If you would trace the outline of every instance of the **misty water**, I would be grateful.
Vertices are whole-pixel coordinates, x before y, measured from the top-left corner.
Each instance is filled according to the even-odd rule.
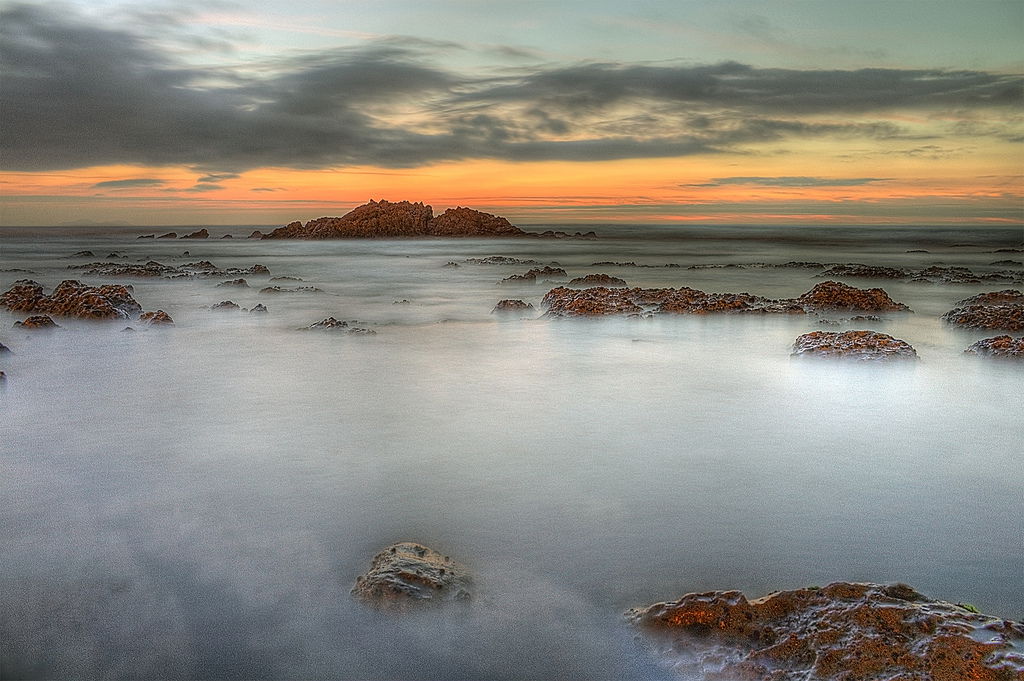
[[[0,291],[27,277],[51,288],[65,278],[111,284],[65,269],[115,252],[176,265],[206,259],[223,268],[265,264],[274,276],[295,276],[325,293],[258,294],[269,278],[249,276],[249,289],[216,288],[221,279],[131,280],[143,308],[170,312],[174,327],[64,319],[51,334],[12,329],[26,315],[0,310],[0,369],[8,375],[0,397],[0,676],[82,678],[553,678],[672,679],[621,616],[626,609],[709,589],[742,589],[748,596],[841,580],[908,583],[929,596],[974,604],[988,614],[1024,619],[1023,365],[965,356],[964,347],[994,333],[951,328],[938,317],[964,297],[1008,285],[955,285],[847,279],[853,286],[880,286],[916,311],[844,327],[820,326],[815,316],[675,316],[587,319],[497,317],[490,310],[503,297],[539,303],[550,285],[500,286],[496,282],[529,266],[472,265],[465,259],[498,254],[558,263],[572,276],[604,271],[637,286],[675,286],[793,298],[819,282],[814,269],[684,269],[690,265],[801,260],[923,266],[938,262],[992,272],[1024,238],[1021,229],[640,228],[597,225],[598,241],[534,239],[288,242],[241,240],[252,228],[210,228],[235,240],[136,240],[139,228],[91,234],[13,229],[0,235]],[[379,613],[350,598],[349,589],[377,551],[401,539],[422,542],[464,563],[475,576],[475,598],[469,605],[396,615]],[[801,332],[871,327],[914,345],[921,361],[886,365],[793,360],[789,348]],[[298,330],[330,315],[377,332],[367,336]],[[227,298],[246,308],[263,302],[268,315],[209,310]],[[678,268],[590,267],[606,260],[683,266]],[[70,258],[86,248],[97,258]]]

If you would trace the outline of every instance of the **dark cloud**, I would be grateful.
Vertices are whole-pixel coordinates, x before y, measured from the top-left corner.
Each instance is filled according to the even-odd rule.
[[[146,178],[139,178],[137,179],[129,179],[105,181],[94,184],[92,188],[103,189],[111,189],[159,186],[165,184],[165,180]]]
[[[436,56],[462,48],[453,43],[391,37],[363,47],[308,53],[250,67],[198,67],[183,62],[139,18],[121,23],[92,23],[59,6],[19,4],[0,10],[0,57],[3,96],[0,100],[0,165],[7,169],[42,170],[106,164],[187,165],[205,174],[196,186],[214,185],[247,169],[263,166],[310,168],[352,165],[411,167],[437,161],[481,158],[516,160],[597,160],[748,152],[758,143],[821,136],[875,139],[920,139],[884,117],[894,109],[972,111],[1004,110],[1023,101],[1021,77],[972,71],[874,69],[853,71],[762,69],[736,63],[695,66],[589,64],[521,69],[490,78],[461,74],[435,65]],[[187,26],[186,15],[173,12],[161,20],[172,26]],[[991,130],[1000,140],[1019,133],[1003,126]]]
[[[834,178],[791,176],[781,176],[777,177],[735,177],[715,178],[707,183],[679,185],[687,187],[716,187],[728,185],[753,185],[783,187],[834,187],[857,186],[888,181],[887,178]]]

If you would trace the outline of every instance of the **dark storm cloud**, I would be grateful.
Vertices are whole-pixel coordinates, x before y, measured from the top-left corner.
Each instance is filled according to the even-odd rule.
[[[0,163],[6,169],[41,170],[106,164],[189,165],[206,174],[196,186],[213,185],[245,170],[262,166],[305,168],[351,165],[411,167],[436,161],[481,158],[516,160],[597,160],[748,152],[745,145],[813,136],[914,139],[901,126],[884,120],[885,112],[896,109],[977,111],[1021,103],[1021,77],[979,72],[878,69],[851,71],[760,69],[736,63],[695,66],[593,64],[525,69],[492,78],[464,75],[434,65],[433,58],[462,47],[446,42],[390,38],[356,49],[336,49],[243,67],[198,68],[183,62],[135,21],[117,28],[92,24],[65,8],[22,4],[0,9],[0,58],[3,96],[0,101]],[[849,120],[844,114],[878,113],[879,121]],[[828,122],[809,120],[807,114],[836,115]]]
[[[105,181],[94,184],[92,188],[103,189],[134,188],[159,186],[165,184],[165,181],[158,179],[140,178],[138,179],[129,179]]]
[[[779,177],[736,177],[714,178],[711,182],[705,183],[679,185],[687,187],[717,187],[727,185],[754,185],[780,187],[832,187],[859,186],[887,181],[887,178],[833,178],[790,176],[781,176]]]

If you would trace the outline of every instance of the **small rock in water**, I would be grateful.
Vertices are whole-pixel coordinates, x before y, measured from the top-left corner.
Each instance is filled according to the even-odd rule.
[[[620,278],[605,274],[591,274],[583,277],[574,278],[568,282],[567,286],[572,287],[600,287],[600,286],[612,288],[623,287],[627,286],[626,281]]]
[[[370,329],[352,326],[347,322],[330,317],[303,328],[309,330],[325,330],[353,334],[374,335],[376,332]]]
[[[95,257],[94,253],[89,250],[84,250],[75,253],[68,257],[76,258],[74,257]]]
[[[448,268],[457,268],[461,266],[456,262],[453,261],[449,261],[444,265],[441,267]]]
[[[161,310],[145,312],[140,316],[140,321],[145,322],[151,325],[173,325],[173,320],[167,313]]]
[[[945,313],[942,317],[946,322],[969,328],[1014,331],[1024,331],[1024,293],[1012,288],[1000,291],[979,294],[960,301],[957,307]]]
[[[913,347],[904,341],[882,333],[863,330],[833,332],[817,331],[801,335],[794,343],[792,356],[836,357],[855,359],[861,361],[875,361],[899,359],[917,359],[917,354]]]
[[[135,330],[133,327],[129,326],[122,329],[122,332],[135,332]]]
[[[155,238],[160,239],[174,239],[178,238],[178,236],[176,232],[171,232],[163,234]]]
[[[1003,335],[977,341],[965,350],[966,353],[1002,358],[1024,359],[1024,337],[1014,338],[1008,335]]]
[[[61,328],[49,316],[43,315],[35,315],[27,318],[23,321],[16,321],[13,327],[29,329],[48,329]]]
[[[258,292],[261,294],[298,293],[323,293],[322,289],[310,286],[291,288],[285,288],[278,286],[274,286],[272,287],[265,287]]]
[[[0,343],[0,354],[6,353],[10,353],[11,351],[8,347]]]
[[[373,606],[388,610],[400,610],[413,606],[467,600],[471,597],[472,580],[467,570],[459,564],[434,550],[420,544],[411,542],[400,542],[375,555],[368,572],[358,578],[350,593]]]
[[[248,239],[262,239],[264,235],[260,230],[255,230],[249,235]]]
[[[258,303],[249,310],[250,314],[253,313],[267,313],[268,311],[267,307],[260,303]]]
[[[245,278],[239,278],[233,280],[225,281],[217,285],[217,287],[227,287],[248,288],[249,286]]]
[[[210,307],[211,310],[216,311],[224,311],[237,310],[241,307],[232,301],[228,300],[229,301],[222,301]]]
[[[209,238],[209,233],[207,229],[204,228],[189,234],[179,237],[182,239],[205,239]]]
[[[534,306],[521,300],[515,299],[505,299],[499,301],[492,310],[492,313],[519,312],[528,312],[534,310]]]

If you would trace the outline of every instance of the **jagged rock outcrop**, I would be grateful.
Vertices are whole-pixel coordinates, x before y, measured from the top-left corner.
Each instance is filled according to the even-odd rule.
[[[465,236],[483,237],[492,236],[514,236],[524,234],[521,230],[510,224],[505,218],[463,207],[450,209],[435,217],[431,207],[420,202],[414,203],[408,201],[394,202],[372,200],[340,217],[325,217],[309,221],[304,225],[299,222],[293,222],[264,235],[264,239],[331,239],[354,238],[394,238],[436,236],[442,237]]]
[[[204,228],[189,234],[179,237],[182,239],[206,239],[210,237],[209,233],[207,229]]]
[[[333,317],[330,317],[303,328],[305,330],[323,330],[348,334],[361,335],[373,335],[377,332],[371,329],[353,326],[348,321],[338,320]]]
[[[591,274],[579,277],[573,279],[568,282],[567,286],[572,287],[589,287],[600,286],[612,288],[613,287],[628,287],[626,281],[620,278],[605,274]]]
[[[817,331],[804,334],[798,337],[794,343],[792,357],[813,357],[844,358],[862,361],[885,361],[917,358],[916,350],[906,342],[886,334],[863,330],[853,330],[842,332],[831,332]]]
[[[370,569],[364,574],[358,577],[351,591],[352,595],[369,604],[385,610],[401,610],[424,605],[467,600],[471,598],[472,580],[467,570],[460,564],[432,549],[417,543],[402,542],[393,545],[382,551],[373,558]]]
[[[35,329],[48,329],[61,328],[56,324],[52,318],[46,315],[35,315],[29,317],[22,321],[15,321],[14,328]]]
[[[88,286],[76,280],[66,280],[61,282],[50,295],[46,295],[41,284],[31,280],[19,280],[6,292],[0,296],[0,304],[13,311],[45,313],[60,316],[100,319],[128,318],[142,310],[141,305],[133,298],[131,286],[116,285]]]
[[[1024,359],[1024,337],[1014,338],[1008,335],[1002,335],[977,341],[966,349],[966,353],[999,358],[1005,358]]]
[[[531,312],[535,309],[533,305],[517,299],[505,299],[499,301],[492,310],[492,313],[512,313]]]
[[[907,311],[908,307],[894,301],[881,289],[859,289],[835,282],[821,282],[810,291],[795,299],[771,299],[744,293],[710,293],[686,287],[654,289],[633,288],[615,289],[604,287],[577,289],[558,287],[550,290],[541,301],[548,307],[547,316],[589,316],[648,313],[698,314],[717,313],[768,313],[799,314],[822,311]]]
[[[140,321],[152,325],[173,325],[174,323],[172,318],[165,312],[161,310],[143,312],[140,317]]]
[[[950,323],[969,328],[1014,331],[1024,331],[1024,294],[1017,290],[1009,289],[1001,291],[984,293],[960,301],[955,308],[945,313],[942,318]]]
[[[739,590],[688,594],[678,600],[629,611],[626,618],[649,634],[649,641],[682,678],[699,678],[705,681],[905,681],[916,679],[935,681],[1020,681],[1024,676],[1024,624],[982,614],[971,607],[929,599],[908,586],[837,582],[822,588],[812,587],[775,593],[749,602]]]

